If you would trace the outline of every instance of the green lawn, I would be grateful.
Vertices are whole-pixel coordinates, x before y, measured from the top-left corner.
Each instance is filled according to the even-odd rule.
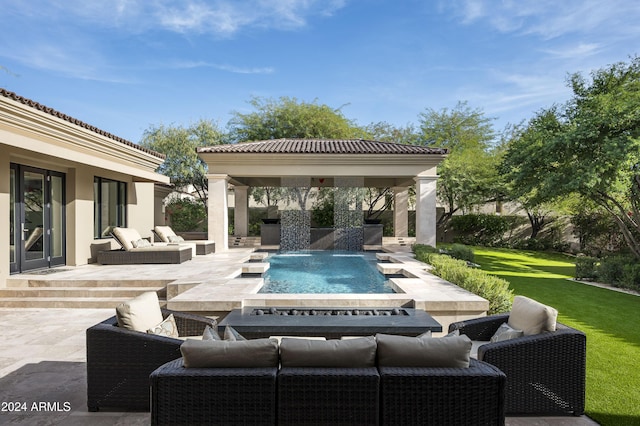
[[[573,276],[574,268],[571,258],[562,255],[512,250],[490,249],[475,247],[475,260],[484,270],[508,280],[516,295],[524,295],[554,307],[559,311],[558,321],[587,333],[587,369],[586,414],[603,425],[640,425],[640,297],[577,283],[567,280]]]

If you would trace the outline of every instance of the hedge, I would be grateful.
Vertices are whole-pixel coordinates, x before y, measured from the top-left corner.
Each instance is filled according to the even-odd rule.
[[[438,250],[432,247],[423,245],[414,245],[413,248],[417,260],[430,264],[433,268],[431,272],[436,275],[462,288],[488,300],[489,304],[488,315],[496,314],[510,311],[512,302],[514,296],[512,290],[509,289],[509,283],[505,280],[490,274],[482,270],[469,267],[466,260],[455,259],[448,255],[440,254]]]

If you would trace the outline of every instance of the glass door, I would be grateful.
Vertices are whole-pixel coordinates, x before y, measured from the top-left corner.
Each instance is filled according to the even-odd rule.
[[[40,171],[24,167],[21,174],[22,180],[21,194],[22,196],[22,219],[20,223],[20,234],[22,246],[21,269],[24,270],[48,267],[48,261],[46,257],[46,251],[48,240],[45,230],[45,226],[48,225],[45,221],[45,186],[46,176],[44,171]]]
[[[12,181],[10,226],[12,231],[10,236],[11,258],[11,272],[20,272],[65,264],[64,189],[64,174],[30,167],[12,164],[10,171]]]

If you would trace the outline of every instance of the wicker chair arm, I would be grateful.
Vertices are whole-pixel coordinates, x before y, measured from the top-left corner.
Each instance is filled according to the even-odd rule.
[[[500,325],[508,321],[509,313],[505,314],[495,315],[457,322],[450,324],[449,329],[449,333],[455,330],[459,330],[461,334],[466,334],[471,340],[484,341],[489,341],[491,337],[495,334]]]
[[[162,308],[161,310],[164,318],[166,318],[169,314],[173,314],[178,328],[179,336],[197,336],[202,335],[207,325],[214,327],[217,325],[217,320],[206,317]]]
[[[492,343],[487,343],[478,348],[478,358],[494,365],[529,365],[533,363],[549,362],[551,357],[554,362],[561,362],[574,363],[579,361],[578,357],[586,351],[586,337],[584,333],[559,323],[555,332],[548,332]]]

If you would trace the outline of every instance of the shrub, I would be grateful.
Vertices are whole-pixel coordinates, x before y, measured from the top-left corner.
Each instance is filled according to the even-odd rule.
[[[636,290],[640,290],[640,264],[636,263],[629,263],[624,265],[622,275],[620,281],[620,287]]]
[[[414,245],[413,249],[417,260],[430,264],[433,268],[432,273],[460,287],[488,300],[489,304],[488,314],[493,314],[506,312],[511,309],[511,303],[513,299],[513,293],[509,288],[509,283],[505,280],[487,273],[481,270],[468,267],[466,261],[453,258],[449,256],[437,253],[437,249],[428,246],[418,245]]]
[[[465,214],[467,215],[453,216],[451,219],[451,228],[460,235],[455,240],[461,243],[472,245],[479,245],[491,247],[502,246],[507,245],[509,239],[511,239],[516,229],[524,223],[526,219],[518,216],[502,216],[490,214]]]
[[[473,263],[475,260],[474,252],[471,248],[465,245],[461,244],[454,244],[447,250],[447,254],[457,259],[464,260]]]
[[[194,231],[202,229],[206,229],[206,223],[207,213],[205,207],[202,202],[190,199],[175,199],[166,205],[166,212],[168,213],[171,226],[173,230],[177,232]]]
[[[595,280],[597,276],[597,272],[596,267],[597,267],[598,259],[596,258],[586,256],[582,256],[577,258],[575,263],[576,269],[575,274],[575,278],[579,280],[582,279]]]
[[[616,286],[620,286],[622,281],[624,268],[626,264],[633,263],[633,260],[625,256],[610,256],[601,260],[597,270],[597,277],[598,281]]]

